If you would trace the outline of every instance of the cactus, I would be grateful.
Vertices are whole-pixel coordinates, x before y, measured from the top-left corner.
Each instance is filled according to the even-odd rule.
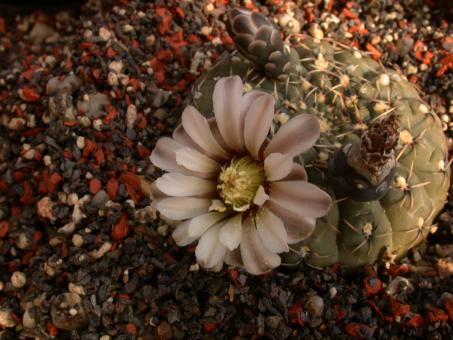
[[[335,203],[328,214],[318,220],[314,232],[301,242],[292,246],[292,251],[283,257],[287,264],[297,263],[302,259],[311,266],[320,267],[339,262],[349,267],[356,267],[376,262],[385,254],[400,257],[425,239],[431,228],[434,219],[445,203],[450,181],[447,146],[440,120],[422,99],[414,86],[402,75],[385,67],[359,50],[330,39],[317,40],[303,35],[290,36],[284,43],[278,30],[264,15],[234,8],[229,14],[228,30],[240,53],[224,54],[214,67],[202,76],[194,85],[192,95],[193,104],[203,113],[212,112],[212,94],[216,80],[222,76],[238,75],[243,79],[245,90],[258,89],[272,93],[276,100],[275,129],[289,118],[301,113],[308,113],[316,116],[321,126],[321,135],[317,145],[303,154],[300,160],[306,167],[309,181],[329,192]]]

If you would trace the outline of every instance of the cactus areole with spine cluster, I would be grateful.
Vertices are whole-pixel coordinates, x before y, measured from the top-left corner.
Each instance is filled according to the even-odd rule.
[[[292,251],[282,256],[282,261],[292,265],[302,260],[313,266],[320,267],[339,262],[351,268],[373,263],[386,257],[394,258],[401,257],[411,248],[423,241],[430,231],[434,219],[445,203],[450,182],[447,144],[439,118],[421,98],[416,88],[401,73],[385,68],[382,64],[356,49],[328,38],[319,40],[305,35],[289,36],[284,42],[278,29],[263,15],[241,9],[234,9],[229,12],[227,28],[240,53],[224,54],[212,69],[200,77],[192,89],[193,105],[208,118],[213,115],[213,93],[216,82],[219,78],[236,75],[243,79],[244,91],[257,90],[268,92],[274,96],[276,113],[273,131],[277,131],[289,119],[300,114],[314,115],[320,123],[321,135],[314,147],[304,152],[299,161],[305,166],[309,182],[329,193],[334,203],[326,216],[318,218],[313,232],[300,242],[291,246]]]

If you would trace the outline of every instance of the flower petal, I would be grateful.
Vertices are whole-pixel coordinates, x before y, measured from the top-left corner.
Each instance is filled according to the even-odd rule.
[[[256,226],[259,235],[265,247],[273,253],[278,253],[285,252],[289,251],[288,242],[288,238],[286,230],[284,225],[281,219],[265,208],[260,208],[257,213],[255,218]]]
[[[219,235],[219,239],[222,244],[226,246],[229,250],[233,250],[239,246],[241,240],[242,218],[242,214],[237,214],[231,218],[224,224],[220,230]]]
[[[278,153],[272,153],[267,156],[264,161],[264,168],[267,180],[270,181],[276,181],[284,178],[289,175],[292,170],[293,166],[293,162],[291,156]]]
[[[180,165],[189,170],[197,172],[206,173],[214,173],[219,170],[220,166],[217,162],[213,160],[196,150],[189,147],[182,147],[176,151],[176,162]]]
[[[156,166],[164,170],[169,171],[173,171],[185,173],[189,173],[189,171],[176,163],[176,159],[175,152],[182,147],[177,142],[172,139],[168,137],[163,137],[158,140],[155,147],[152,152],[150,158],[151,162]]]
[[[190,137],[185,131],[182,125],[179,125],[173,132],[172,136],[175,141],[178,142],[181,146],[185,146],[189,147],[198,151],[202,151],[202,150]]]
[[[276,202],[292,212],[299,212],[308,217],[320,217],[326,215],[330,208],[332,203],[331,197],[325,192],[316,186],[308,182],[302,181],[281,181],[270,183],[270,199],[274,202]]]
[[[274,115],[274,109],[275,101],[272,95],[264,94],[255,99],[245,116],[244,127],[244,142],[247,149],[254,158],[258,158],[259,151],[269,132]]]
[[[227,214],[223,213],[215,212],[208,212],[208,213],[195,217],[190,220],[188,227],[188,235],[191,237],[199,237],[207,230],[212,226],[221,220],[227,217]]]
[[[199,196],[211,194],[216,192],[216,183],[208,180],[197,177],[192,176],[188,176],[178,173],[166,173],[155,181],[153,184],[163,193],[170,196]]]
[[[204,213],[208,211],[208,209],[211,204],[211,199],[188,197],[167,197],[169,198],[158,199],[152,202],[152,206],[156,208],[163,216],[175,220],[182,220],[194,217]]]
[[[229,157],[228,153],[221,147],[215,138],[210,128],[206,118],[201,115],[193,106],[189,106],[185,108],[182,114],[182,125],[185,131],[194,142],[201,148],[207,152],[220,157],[224,159],[228,159]]]
[[[178,225],[174,231],[173,230],[172,236],[178,246],[186,246],[198,239],[198,238],[199,237],[189,236],[188,230],[188,226],[190,222],[190,220],[186,220]]]
[[[307,181],[308,179],[308,177],[305,169],[303,165],[293,162],[291,172],[283,179],[288,180],[300,180]]]
[[[257,275],[265,273],[280,265],[281,261],[280,257],[278,255],[271,252],[266,248],[264,246],[250,217],[247,217],[244,221],[242,228],[242,239],[240,245],[241,254],[242,260],[246,269],[249,273]]]
[[[243,267],[243,261],[242,263],[241,253],[239,248],[237,248],[232,251],[231,251],[227,249],[225,253],[224,260],[224,261],[226,264],[238,267]]]
[[[262,206],[269,198],[269,197],[266,193],[263,186],[261,184],[258,188],[253,201],[255,205]]]
[[[241,111],[244,116],[249,109],[250,107],[257,98],[263,95],[267,95],[269,94],[265,92],[260,90],[252,90],[248,92],[247,92],[242,96],[241,105]]]
[[[195,250],[195,254],[198,262],[202,267],[209,270],[218,271],[222,268],[226,247],[220,243],[219,238],[219,231],[222,224],[218,224],[206,231],[200,239],[197,246]]]
[[[265,149],[265,155],[268,155],[272,153],[280,153],[287,154],[293,157],[302,153],[312,147],[320,136],[320,128],[319,123],[314,116],[307,114],[300,114],[283,125],[269,143]]]
[[[231,153],[232,149],[227,145],[220,133],[215,117],[212,117],[207,120],[212,133],[214,137],[221,147],[228,152]]]
[[[243,142],[244,120],[241,111],[241,106],[243,86],[242,79],[238,76],[231,76],[222,78],[216,82],[213,93],[213,108],[215,116],[220,133],[227,144],[233,149],[237,151],[243,151]]]
[[[304,239],[308,238],[313,232],[316,224],[316,219],[305,216],[299,212],[293,212],[286,209],[282,206],[275,202],[269,201],[266,205],[272,212],[282,219],[284,225],[287,232],[288,244],[293,244],[299,242]]]

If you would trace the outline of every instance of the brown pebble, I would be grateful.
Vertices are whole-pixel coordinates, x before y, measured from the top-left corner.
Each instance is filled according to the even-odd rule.
[[[161,322],[157,328],[157,334],[160,339],[170,339],[172,336],[172,330],[171,326],[168,322],[164,321],[162,322]]]

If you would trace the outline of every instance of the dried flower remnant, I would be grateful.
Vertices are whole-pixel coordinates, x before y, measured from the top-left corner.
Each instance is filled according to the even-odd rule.
[[[292,161],[294,157],[312,147],[320,134],[319,123],[313,116],[302,114],[292,119],[282,126],[271,140],[267,139],[274,116],[274,99],[272,95],[259,91],[251,91],[243,95],[243,84],[239,76],[218,79],[213,94],[214,118],[206,119],[192,106],[187,106],[182,115],[182,124],[174,132],[172,138],[164,137],[159,140],[151,155],[152,163],[168,172],[153,183],[154,200],[153,205],[163,216],[175,220],[182,221],[172,233],[177,245],[184,246],[199,240],[195,253],[199,264],[207,270],[219,271],[224,263],[241,266],[253,274],[262,274],[280,265],[279,253],[290,251],[288,245],[308,237],[314,229],[316,218],[326,215],[331,205],[331,199],[328,194],[307,181],[307,175],[303,166]]]

